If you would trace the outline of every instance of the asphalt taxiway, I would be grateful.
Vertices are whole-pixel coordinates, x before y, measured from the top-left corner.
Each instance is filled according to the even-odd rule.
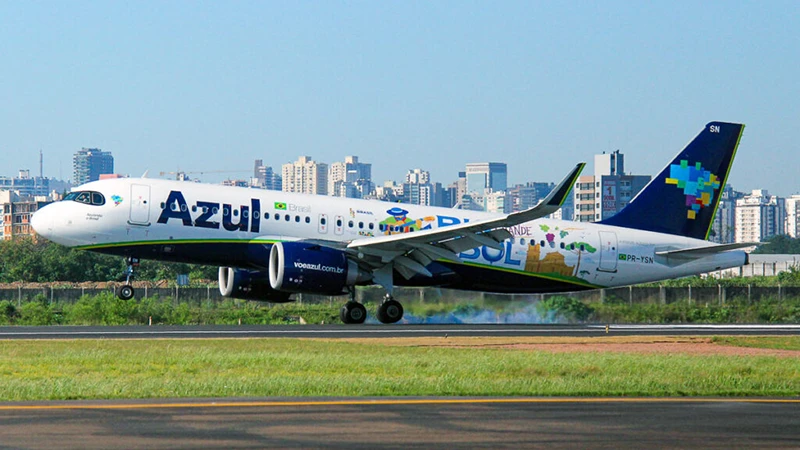
[[[577,325],[544,325],[540,324],[520,325],[497,324],[457,325],[344,325],[268,326],[264,325],[220,326],[12,326],[0,327],[0,339],[105,339],[196,338],[255,338],[262,337],[285,338],[293,337],[312,338],[378,338],[458,336],[483,337],[566,336],[586,337],[591,336],[630,336],[643,335],[673,336],[690,335],[696,336],[709,335],[800,335],[800,325],[609,325],[599,324]]]
[[[101,448],[105,449],[168,448],[349,448],[762,448],[800,448],[800,399],[710,399],[568,398],[464,399],[442,398],[375,398],[311,400],[281,399],[145,401],[121,401],[63,402],[40,404],[0,404],[0,448]]]

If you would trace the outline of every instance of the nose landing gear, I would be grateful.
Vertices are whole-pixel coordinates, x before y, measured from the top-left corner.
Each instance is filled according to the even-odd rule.
[[[134,297],[135,291],[131,283],[134,279],[134,273],[135,267],[139,267],[139,259],[135,257],[128,257],[126,261],[128,265],[126,272],[126,285],[121,286],[117,294],[118,298],[125,300],[129,300]]]

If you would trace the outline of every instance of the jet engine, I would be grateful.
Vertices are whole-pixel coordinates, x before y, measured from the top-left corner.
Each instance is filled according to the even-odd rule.
[[[270,252],[269,269],[269,280],[271,288],[277,291],[329,295],[339,295],[347,292],[347,287],[365,283],[371,280],[371,273],[364,271],[341,250],[309,243],[293,242],[280,242],[273,245]]]
[[[249,300],[256,300],[277,303],[283,303],[293,301],[289,298],[292,293],[286,292],[280,292],[271,288],[269,281],[268,274],[262,271],[250,270],[227,267],[219,267],[219,288],[222,296]]]

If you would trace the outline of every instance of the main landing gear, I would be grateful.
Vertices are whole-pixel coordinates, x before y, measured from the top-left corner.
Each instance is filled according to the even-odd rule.
[[[365,306],[355,300],[355,291],[352,287],[349,292],[350,300],[340,309],[340,318],[343,323],[348,324],[363,324],[367,315]],[[395,323],[402,319],[404,311],[402,305],[391,296],[388,293],[381,304],[377,309],[376,317],[381,323],[388,324]]]
[[[349,295],[349,301],[340,309],[340,318],[343,323],[348,324],[363,324],[367,315],[365,306],[355,300],[355,287],[348,287]]]
[[[389,324],[398,322],[403,317],[404,311],[401,303],[395,300],[390,294],[386,294],[382,303],[377,309],[377,319],[384,324]]]
[[[134,257],[128,257],[126,261],[128,265],[126,272],[126,285],[121,286],[117,294],[119,299],[125,300],[129,300],[134,297],[135,291],[131,283],[134,279],[134,273],[135,267],[139,267],[139,259]]]

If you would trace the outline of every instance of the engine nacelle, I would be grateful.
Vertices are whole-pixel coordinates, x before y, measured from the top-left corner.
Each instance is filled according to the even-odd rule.
[[[348,259],[343,251],[313,244],[293,242],[274,243],[271,249],[269,265],[269,279],[271,288],[280,291],[328,295],[339,295],[347,292],[347,287],[366,282],[372,278],[370,273],[360,269],[356,263]]]
[[[273,289],[270,286],[268,274],[262,271],[240,269],[229,267],[219,267],[219,288],[222,296],[248,300],[256,300],[277,303],[283,303],[293,301],[289,298],[292,293],[286,292],[280,292]]]

